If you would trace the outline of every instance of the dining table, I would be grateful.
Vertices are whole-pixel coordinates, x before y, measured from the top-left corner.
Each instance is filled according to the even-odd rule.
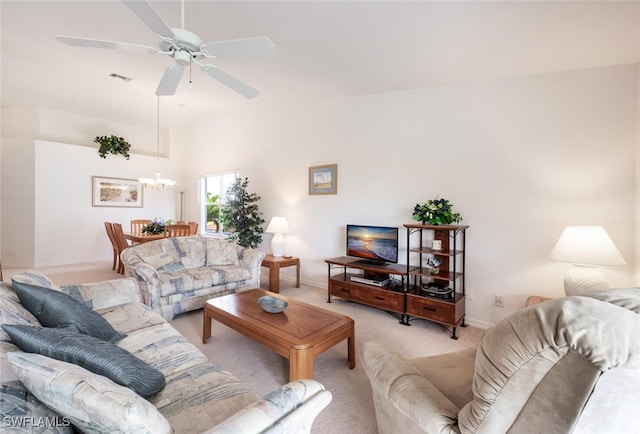
[[[165,233],[155,234],[150,234],[138,232],[125,232],[124,237],[134,243],[143,243],[160,239],[165,238]]]

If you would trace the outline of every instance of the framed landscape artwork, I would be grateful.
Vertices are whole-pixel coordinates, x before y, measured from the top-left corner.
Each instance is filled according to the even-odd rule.
[[[309,168],[309,195],[333,194],[337,194],[337,164],[330,164],[332,165],[313,166]]]
[[[92,176],[92,205],[95,207],[134,207],[143,208],[143,192],[142,185],[137,179],[131,179],[104,177]]]

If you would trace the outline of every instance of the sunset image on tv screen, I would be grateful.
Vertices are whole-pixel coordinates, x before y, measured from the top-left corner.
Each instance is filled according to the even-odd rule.
[[[397,228],[391,228],[364,226],[353,226],[351,225],[347,227],[347,255],[390,262],[397,262],[397,255],[398,251],[397,240]]]

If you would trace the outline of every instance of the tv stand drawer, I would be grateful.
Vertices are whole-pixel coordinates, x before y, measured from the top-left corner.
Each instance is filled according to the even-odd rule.
[[[329,295],[351,300],[360,303],[365,304],[387,310],[402,313],[404,308],[404,294],[395,292],[356,282],[346,281],[341,278],[331,278],[329,281]]]

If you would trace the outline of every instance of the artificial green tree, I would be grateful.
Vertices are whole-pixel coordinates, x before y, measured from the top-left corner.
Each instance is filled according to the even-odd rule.
[[[261,197],[254,193],[249,193],[247,187],[249,182],[247,178],[237,178],[229,188],[226,193],[226,203],[221,210],[221,219],[224,230],[228,232],[227,239],[236,240],[240,246],[254,248],[258,247],[262,241],[262,234],[264,230],[262,226],[265,221],[261,216],[257,203]]]

